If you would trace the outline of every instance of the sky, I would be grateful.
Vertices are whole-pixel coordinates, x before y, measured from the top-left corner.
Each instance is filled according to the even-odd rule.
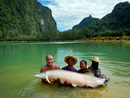
[[[39,2],[44,6],[45,6],[49,7],[52,11],[52,15],[57,24],[57,27],[59,31],[65,31],[71,29],[72,29],[73,26],[79,24],[84,18],[90,16],[88,15],[92,15],[92,17],[101,19],[101,18],[110,13],[111,13],[115,5],[121,2],[129,1],[127,0],[36,0]]]

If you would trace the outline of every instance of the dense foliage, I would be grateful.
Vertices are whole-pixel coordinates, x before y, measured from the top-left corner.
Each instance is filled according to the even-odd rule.
[[[112,12],[109,14],[108,14],[98,21],[93,23],[88,26],[89,29],[92,29],[96,31],[94,32],[103,32],[107,30],[113,31],[120,30],[129,29],[130,27],[130,3],[128,2],[123,2],[118,4],[114,7],[114,8]]]
[[[93,37],[105,37],[105,36],[109,37],[130,36],[130,3],[128,2],[123,2],[116,5],[111,13],[108,14],[101,19],[93,18],[90,16],[82,20],[79,25],[73,26],[75,27],[71,30],[66,31],[62,32],[58,32],[56,28],[56,24],[51,14],[51,10],[49,8],[41,6],[36,0],[0,0],[0,40],[4,41],[5,40],[9,40],[22,41],[26,40],[33,41],[31,40],[39,41],[43,40],[44,41],[49,41],[68,40],[78,40],[87,39]]]
[[[36,39],[36,36],[40,34],[38,33],[42,33],[48,31],[55,31],[57,30],[56,23],[53,18],[50,9],[46,7],[44,7],[39,3],[35,0],[0,0],[0,39],[3,40],[16,40],[29,39]]]
[[[73,26],[73,29],[81,29],[86,27],[90,24],[100,19],[96,18],[93,18],[90,14],[89,17],[84,18],[78,25]]]
[[[90,22],[90,20],[93,18],[90,16],[82,20],[78,25],[74,26],[72,30],[70,31],[73,32],[74,32],[74,28],[79,29],[77,32],[79,33],[79,36],[83,36],[80,38],[85,39],[83,38],[98,37],[96,36],[102,37],[107,36],[111,37],[124,36],[130,36],[130,3],[128,2],[124,2],[117,4],[114,8],[112,12],[108,14],[101,19],[96,19],[95,17],[95,21]],[[84,27],[85,26],[87,27]],[[86,33],[83,33],[84,32]]]

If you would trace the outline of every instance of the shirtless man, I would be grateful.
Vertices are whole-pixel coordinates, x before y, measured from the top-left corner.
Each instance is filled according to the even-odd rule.
[[[41,67],[40,72],[44,72],[50,70],[56,69],[60,69],[60,67],[59,67],[55,64],[53,64],[53,56],[52,55],[48,55],[46,58],[46,60],[47,64]],[[42,79],[42,82],[46,82],[47,81]]]
[[[41,68],[40,72],[44,72],[50,70],[57,69],[61,69],[55,64],[53,64],[53,56],[52,55],[48,55],[46,58],[46,60],[47,64],[41,67]]]

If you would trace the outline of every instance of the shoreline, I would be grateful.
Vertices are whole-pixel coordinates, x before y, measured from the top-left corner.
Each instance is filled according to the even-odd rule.
[[[12,41],[14,40],[10,41],[12,40],[8,41],[0,41],[0,43],[20,43],[35,42],[100,42],[109,43],[110,41],[110,43],[114,42],[119,43],[123,43],[130,44],[130,36],[121,36],[119,37],[95,37],[82,39],[74,40],[54,40],[50,41],[36,40],[31,40],[33,41],[29,40],[18,40],[14,41],[16,40]]]
[[[0,41],[0,43],[26,43],[31,42],[29,43],[34,42],[93,42],[106,43],[114,43],[112,42],[117,43],[119,43],[130,44],[130,40],[66,40],[64,41]]]

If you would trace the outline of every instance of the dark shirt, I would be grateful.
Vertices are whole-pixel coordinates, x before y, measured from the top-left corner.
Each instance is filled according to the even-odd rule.
[[[100,77],[101,75],[101,70],[99,68],[96,70],[93,69],[91,65],[88,69],[93,73],[95,73],[93,74],[97,77]]]
[[[67,65],[66,67],[61,68],[64,70],[66,70],[76,72],[78,71],[74,68],[74,67],[70,69],[70,67],[69,69]]]
[[[78,70],[78,73],[83,73],[90,72],[90,70],[86,68],[84,69],[82,69]]]

